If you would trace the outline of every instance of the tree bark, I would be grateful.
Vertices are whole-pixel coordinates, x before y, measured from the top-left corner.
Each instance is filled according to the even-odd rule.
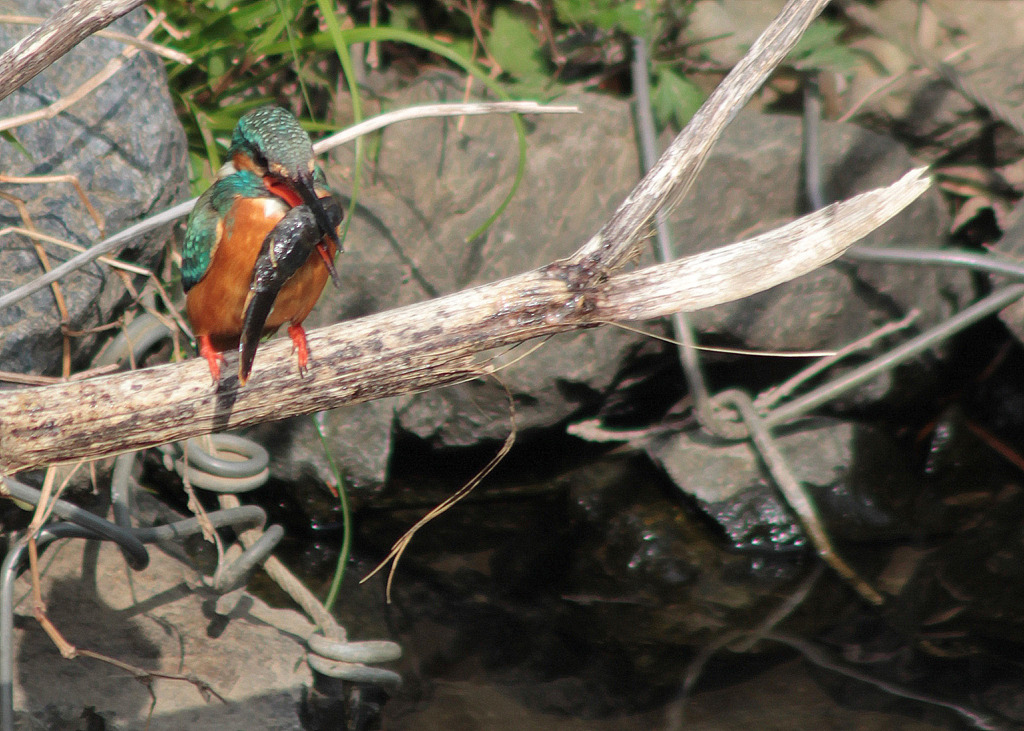
[[[92,459],[213,432],[457,382],[489,373],[493,368],[473,357],[490,349],[613,321],[636,321],[709,306],[752,294],[807,272],[839,256],[845,248],[890,218],[924,191],[930,183],[918,169],[893,185],[827,208],[760,237],[674,262],[625,273],[615,272],[632,255],[656,213],[678,199],[692,183],[719,134],[792,47],[828,0],[791,0],[601,230],[568,259],[508,279],[430,301],[344,323],[310,333],[311,365],[305,377],[298,376],[286,339],[271,342],[260,348],[252,378],[243,389],[232,374],[213,387],[203,359],[77,382],[0,392],[0,476],[50,463]],[[69,5],[129,9],[135,0],[105,1]],[[47,40],[38,32],[11,51]],[[226,372],[235,371],[237,357],[229,353]],[[5,77],[3,64],[11,52],[0,59],[0,95]]]
[[[228,353],[225,374],[216,386],[211,385],[206,361],[201,359],[80,381],[0,392],[0,475],[53,463],[97,458],[214,432],[458,382],[490,373],[492,369],[472,356],[491,349],[608,322],[642,320],[726,302],[790,280],[838,257],[849,245],[883,223],[925,191],[931,181],[917,169],[892,185],[833,205],[759,237],[675,261],[594,281],[587,266],[564,261],[473,289],[310,332],[310,366],[305,376],[297,374],[290,341],[282,338],[261,347],[251,379],[240,389],[235,375],[237,355]]]

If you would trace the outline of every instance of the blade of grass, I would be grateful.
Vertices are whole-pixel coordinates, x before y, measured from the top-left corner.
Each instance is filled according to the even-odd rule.
[[[369,28],[337,29],[340,38],[339,43],[348,44],[375,41],[389,41],[409,44],[440,56],[461,68],[481,81],[487,89],[500,99],[506,101],[512,100],[510,95],[478,65],[449,46],[414,31],[384,27]],[[520,115],[511,115],[518,141],[518,160],[516,174],[509,192],[491,216],[478,228],[466,238],[472,240],[483,234],[507,208],[518,189],[525,173],[526,157],[526,144],[525,127]],[[324,50],[335,46],[335,38],[321,33],[309,35],[310,46]],[[280,43],[268,45],[266,53],[280,53],[287,49]],[[357,159],[357,173],[361,160],[360,155]],[[317,0],[322,4],[326,4],[328,0]],[[337,28],[336,18],[333,26]],[[357,156],[360,149],[357,145]]]
[[[339,25],[330,0],[317,0],[317,4],[325,20],[334,49],[340,61],[352,101],[353,123],[362,122],[362,105],[357,81],[355,77],[349,46],[350,42]],[[344,219],[343,228],[339,238],[343,244],[356,209],[362,173],[363,155],[363,139],[356,140],[355,161],[351,194],[348,212]]]
[[[324,601],[324,606],[329,613],[335,604],[342,585],[347,564],[351,549],[352,536],[351,513],[343,478],[322,430],[319,415],[314,413],[311,418],[324,450],[337,484],[338,497],[342,511],[343,531],[342,544],[332,581],[327,596]]]
[[[299,58],[298,46],[291,22],[285,21],[284,28],[288,42],[293,66],[296,71],[296,77],[299,84],[303,99],[308,113],[312,113],[312,105],[307,87],[302,73],[298,72],[302,65]],[[282,17],[286,17],[286,11],[284,6],[282,0],[275,0],[279,12]]]
[[[404,42],[434,53],[459,66],[479,80],[501,100],[510,101],[511,97],[500,84],[488,76],[484,70],[472,61],[446,45],[426,36],[412,31],[382,27],[376,28],[357,28],[344,32],[349,43],[365,42],[370,40]],[[518,189],[525,174],[526,158],[527,149],[525,127],[520,115],[511,115],[518,141],[518,159],[515,177],[509,192],[489,218],[479,227],[468,236],[466,240],[473,240],[481,235],[504,213]]]

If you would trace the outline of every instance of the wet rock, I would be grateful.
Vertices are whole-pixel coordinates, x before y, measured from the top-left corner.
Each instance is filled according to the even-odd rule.
[[[967,272],[927,267],[867,265],[844,260],[749,298],[693,313],[693,322],[706,341],[760,350],[807,350],[839,348],[890,321],[898,320],[915,308],[921,312],[913,327],[920,331],[946,318],[972,300],[974,290]],[[804,211],[800,164],[801,121],[792,117],[744,112],[725,131],[693,189],[671,218],[681,255],[703,251],[768,230],[796,217]],[[849,124],[823,123],[821,134],[824,184],[828,200],[839,200],[895,181],[916,164],[897,142]],[[945,240],[949,220],[938,192],[934,187],[910,207],[857,245],[932,249]],[[884,375],[874,385],[860,391],[859,399],[875,401],[892,392]],[[932,355],[917,361],[909,387],[920,388],[927,382],[920,364],[934,362]]]
[[[875,428],[825,419],[804,422],[798,430],[779,434],[775,440],[788,465],[818,509],[829,533],[840,538],[861,540],[886,539],[912,528],[903,520],[921,486],[915,482],[911,461],[901,454],[899,445]],[[682,491],[696,499],[698,506],[719,524],[734,547],[747,550],[789,551],[807,548],[806,534],[750,443],[720,443],[697,432],[681,432],[655,440],[646,450]],[[921,529],[921,521],[912,522],[916,529]]]
[[[75,175],[103,219],[102,230],[92,218],[70,184],[4,185],[4,192],[24,200],[35,226],[45,234],[86,247],[188,196],[186,141],[171,104],[162,60],[144,52],[134,57],[110,80],[53,119],[35,122],[10,130],[18,144],[0,138],[5,174],[18,176]],[[61,324],[53,293],[49,287],[0,312],[0,360],[8,370],[52,374],[59,369],[62,355]],[[0,118],[35,111],[73,93],[125,48],[123,44],[93,35],[24,86],[0,102]],[[83,331],[115,321],[131,297],[122,280],[104,264],[93,263],[60,281],[69,312],[68,330]],[[0,245],[0,292],[8,292],[44,273],[31,241],[21,235],[6,235]],[[122,259],[152,269],[160,263],[169,229],[163,228],[127,243],[117,254]],[[98,343],[96,333],[72,337],[72,353],[76,366],[84,365]],[[29,15],[49,16],[64,4],[56,0],[40,0],[21,4],[18,9]],[[114,30],[134,34],[145,25],[145,12],[140,9],[111,25]],[[0,47],[7,48],[31,30],[31,26],[0,25]],[[0,199],[0,227],[25,225],[14,205]],[[49,243],[44,246],[54,267],[76,253]],[[145,279],[131,274],[134,287],[141,288]]]
[[[982,494],[963,493],[958,500],[961,516],[960,527],[915,563],[892,608],[894,622],[907,632],[929,643],[944,655],[952,657],[982,655],[1002,657],[1008,650],[1006,643],[1024,643],[1024,619],[1019,612],[1024,596],[1024,532],[1020,527],[1024,514],[1024,490],[1018,485],[1008,485],[1000,490]]]

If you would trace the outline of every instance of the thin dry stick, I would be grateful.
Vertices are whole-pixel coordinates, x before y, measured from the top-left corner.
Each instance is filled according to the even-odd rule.
[[[55,282],[51,285],[60,318],[62,335],[62,375],[66,378],[70,376],[71,344],[68,329],[70,322],[69,312],[59,283]],[[45,249],[39,241],[33,240],[33,246],[43,267],[44,271],[50,271],[52,267]]]
[[[96,260],[115,269],[116,273],[124,275],[129,273],[147,277],[149,284],[152,285],[167,310],[167,314],[155,311],[143,303],[142,307],[173,329],[172,324],[191,339],[192,334],[190,329],[155,273],[149,269],[106,256],[100,256]],[[0,237],[14,233],[43,241],[78,252],[87,251],[84,247],[40,232],[16,227],[7,227],[0,230]],[[122,279],[126,289],[132,294],[134,300],[138,301],[141,297],[134,289],[131,281],[126,275]]]
[[[69,378],[33,375],[0,370],[0,382],[5,382],[36,386],[47,385],[64,382],[70,380],[80,380],[110,373],[121,368],[117,363],[105,366],[99,367],[73,373]]]
[[[908,327],[920,317],[920,311],[914,308],[898,321],[888,323],[860,338],[844,346],[839,350],[824,357],[802,370],[780,385],[767,390],[754,400],[755,406],[759,412],[766,412],[793,393],[798,387],[853,353],[870,348],[879,340]]]
[[[804,658],[819,667],[824,668],[871,685],[897,697],[910,699],[954,711],[975,727],[984,731],[1007,731],[1020,726],[1001,723],[996,716],[984,710],[979,710],[927,694],[884,680],[874,677],[859,669],[831,659],[822,649],[807,640],[776,633],[766,633],[764,639],[787,645],[801,653]]]
[[[35,536],[51,516],[57,501],[70,481],[85,461],[78,461],[55,490],[53,489],[56,473],[52,467],[48,467],[41,490],[40,499],[35,509],[32,520],[28,529],[28,535]]]
[[[669,720],[665,728],[673,731],[684,728],[684,712],[687,699],[692,696],[694,688],[708,662],[721,650],[732,645],[731,650],[737,653],[746,653],[769,632],[801,605],[822,573],[822,563],[817,563],[814,569],[786,599],[781,605],[769,613],[756,629],[750,631],[732,630],[719,636],[701,650],[687,666],[678,698],[669,708]]]
[[[0,472],[14,472],[42,464],[115,454],[213,432],[447,384],[478,373],[471,356],[486,350],[612,320],[644,320],[683,310],[698,309],[745,296],[797,277],[841,255],[851,243],[868,234],[919,196],[930,185],[922,170],[915,170],[891,186],[832,205],[767,234],[726,247],[580,286],[578,267],[556,263],[517,276],[444,297],[312,331],[308,338],[313,358],[305,378],[295,374],[290,342],[276,340],[263,347],[252,378],[243,389],[230,375],[211,389],[206,363],[200,359],[75,383],[0,392]],[[235,354],[228,354],[227,373],[232,371]]]
[[[359,582],[364,583],[390,563],[391,565],[386,584],[386,602],[391,603],[391,590],[400,559],[418,531],[433,520],[448,511],[467,496],[498,466],[514,445],[517,432],[514,399],[504,382],[495,377],[495,379],[504,391],[507,398],[510,431],[501,448],[483,468],[464,485],[438,505],[433,508],[410,528],[396,541],[387,555],[375,568]]]
[[[534,102],[498,102],[487,103],[426,105],[382,114],[314,144],[314,152],[320,154],[362,135],[396,122],[423,117],[441,117],[514,112],[524,114],[561,113],[579,113],[578,107],[541,106]],[[195,198],[169,208],[123,230],[57,267],[51,272],[10,292],[0,295],[0,309],[8,307],[101,256],[148,232],[170,223],[188,214],[196,202]]]
[[[83,462],[79,462],[67,475],[59,487],[53,492],[56,471],[53,466],[48,467],[44,480],[40,497],[27,532],[28,549],[33,603],[33,613],[36,619],[64,658],[70,659],[76,656],[76,648],[66,640],[56,627],[47,617],[46,605],[42,595],[40,574],[38,568],[38,549],[36,539],[37,534],[49,518],[54,507],[62,492]]]
[[[812,351],[795,351],[763,350],[702,345],[688,345],[682,341],[671,338],[654,332],[616,322],[608,321],[601,324],[617,327],[623,330],[680,347],[691,347],[695,350],[704,352],[757,357],[798,359],[803,358],[824,358],[836,355],[836,351],[832,350]]]
[[[223,544],[192,486],[189,475],[189,444],[186,440],[184,446],[182,467],[179,472],[183,482],[184,491],[188,498],[187,506],[189,510],[198,520],[204,538],[216,547],[218,556],[218,567],[223,563]],[[208,444],[204,447],[211,453],[216,452],[207,438]]]
[[[176,50],[124,33],[104,29],[98,31],[92,35],[118,41],[124,44],[138,48],[183,65],[190,65],[194,62],[189,56]],[[32,16],[0,14],[0,24],[21,24],[38,26],[45,22],[44,18]],[[161,14],[160,19],[160,26],[166,28],[165,15]]]
[[[78,245],[38,231],[19,227],[5,227],[0,230],[0,238],[13,234],[17,234],[79,252],[85,251],[84,247]],[[155,276],[150,270],[106,256],[100,256],[98,261],[112,267],[128,272],[145,276]],[[0,193],[1,198],[4,193]]]
[[[36,386],[45,385],[61,382],[63,379],[59,377],[45,376],[41,376],[30,374],[25,374],[7,371],[0,371],[0,382],[5,382]]]
[[[313,144],[314,153],[319,155],[364,135],[397,123],[414,119],[459,116],[475,116],[498,113],[539,114],[577,114],[581,112],[576,105],[542,105],[533,101],[504,101],[502,102],[480,102],[428,104],[410,107],[378,115],[321,140]]]
[[[47,21],[9,49],[0,58],[0,100],[22,86],[88,36],[139,6],[143,4],[144,0],[72,0],[53,15]]]
[[[61,174],[59,175],[19,176],[0,175],[0,183],[17,184],[33,184],[68,183],[72,185],[84,206],[96,224],[101,236],[104,232],[105,224],[104,219],[97,209],[93,206],[77,178],[77,176],[69,174]]]
[[[790,0],[708,99],[686,127],[674,140],[598,233],[570,258],[571,263],[579,265],[588,279],[598,279],[628,259],[641,236],[658,211],[669,209],[689,189],[722,131],[794,46],[810,23],[827,4],[828,0]]]
[[[213,697],[225,704],[225,699],[210,686],[207,682],[193,676],[157,671],[150,671],[104,654],[91,650],[77,647],[67,640],[42,610],[37,605],[34,609],[34,617],[65,659],[74,659],[80,657],[87,657],[116,667],[129,673],[147,687],[154,705],[156,700],[151,681],[156,678],[186,682],[194,686],[204,700],[209,701]],[[30,546],[30,557],[33,550]]]
[[[787,503],[797,515],[806,533],[822,560],[826,562],[866,600],[876,605],[884,604],[884,598],[845,561],[832,544],[815,506],[792,471],[783,455],[754,409],[752,402],[747,394],[737,391],[725,391],[716,397],[716,401],[727,403],[739,411],[750,432],[750,437],[757,449],[758,453]]]
[[[372,69],[377,69],[380,64],[378,40],[371,40],[368,45],[366,56],[366,64]],[[377,28],[379,20],[379,0],[371,0],[369,18],[369,24],[371,28]]]
[[[275,581],[306,613],[313,622],[324,632],[325,636],[337,639],[344,639],[345,631],[306,586],[278,559],[271,554],[262,565],[263,571]],[[241,533],[237,538],[244,548],[250,548],[264,533],[257,529],[249,529]],[[242,504],[235,494],[223,494],[218,496],[220,507],[225,509],[238,507]]]
[[[44,119],[51,119],[72,106],[111,78],[118,71],[125,66],[126,62],[139,53],[139,49],[135,47],[127,47],[116,57],[110,60],[102,70],[86,81],[71,95],[64,97],[45,107],[37,110],[0,121],[0,131],[6,130]],[[145,27],[138,37],[144,38],[153,32],[159,25],[159,20],[155,18]]]

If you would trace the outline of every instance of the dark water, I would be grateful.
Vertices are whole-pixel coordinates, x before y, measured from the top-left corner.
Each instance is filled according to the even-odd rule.
[[[778,551],[736,550],[724,532],[643,455],[610,453],[573,460],[553,479],[524,482],[514,465],[418,534],[400,565],[388,605],[380,577],[357,585],[402,532],[458,485],[419,482],[399,471],[389,493],[357,509],[356,553],[337,612],[353,639],[389,637],[402,643],[404,687],[384,708],[385,729],[795,729],[894,729],[1015,728],[1024,707],[1018,636],[1022,618],[1020,588],[1008,576],[1022,566],[1007,546],[1023,550],[1024,493],[1006,481],[1011,471],[990,462],[989,475],[1004,487],[1001,492],[982,491],[976,480],[943,485],[923,469],[925,496],[941,504],[923,515],[920,530],[887,531],[882,539],[839,542],[841,554],[887,596],[883,607],[870,606],[806,547]],[[331,567],[334,529],[322,520],[318,541],[303,548],[307,569],[319,566],[320,582]]]

